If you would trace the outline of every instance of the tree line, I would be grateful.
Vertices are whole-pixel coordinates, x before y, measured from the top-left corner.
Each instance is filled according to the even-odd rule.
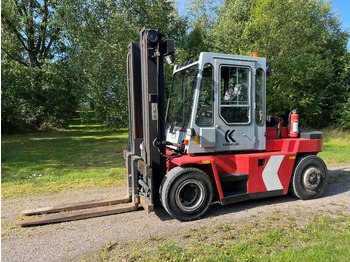
[[[331,125],[341,128],[350,129],[350,55],[346,48],[350,33],[341,29],[341,21],[331,10],[331,3],[321,0],[288,1],[282,0],[226,0],[219,4],[212,0],[187,0],[187,16],[179,15],[178,2],[161,0],[42,0],[3,0],[1,11],[2,30],[1,45],[1,94],[2,132],[16,132],[51,127],[67,127],[67,120],[79,112],[82,121],[86,121],[86,112],[93,110],[98,121],[117,127],[127,126],[126,56],[129,42],[139,41],[139,30],[145,25],[158,26],[165,35],[175,40],[177,64],[198,55],[202,51],[247,55],[256,52],[268,59],[272,66],[272,74],[267,80],[267,112],[285,117],[292,108],[299,108],[303,126],[322,128]],[[171,66],[167,66],[167,83],[170,83]]]

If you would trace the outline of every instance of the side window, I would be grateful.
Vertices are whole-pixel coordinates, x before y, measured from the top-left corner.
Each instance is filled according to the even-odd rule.
[[[222,118],[229,124],[242,123],[249,123],[250,119],[250,69],[245,67],[222,66],[220,70],[221,76],[221,96],[220,113]]]
[[[261,125],[263,124],[263,120],[264,112],[263,113],[264,107],[264,84],[265,80],[264,75],[265,77],[264,71],[262,68],[258,68],[256,72],[256,86],[255,105],[256,124]]]
[[[212,125],[213,123],[213,66],[210,64],[205,64],[202,73],[201,85],[200,88],[198,104],[196,119],[196,124],[199,126],[205,126]]]

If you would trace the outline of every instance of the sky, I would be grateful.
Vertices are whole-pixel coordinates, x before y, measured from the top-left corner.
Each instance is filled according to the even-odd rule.
[[[332,6],[332,10],[337,13],[341,18],[342,23],[343,21],[342,28],[342,29],[350,31],[350,1],[348,0],[333,0]],[[349,40],[347,47],[347,48],[350,52],[350,42]]]

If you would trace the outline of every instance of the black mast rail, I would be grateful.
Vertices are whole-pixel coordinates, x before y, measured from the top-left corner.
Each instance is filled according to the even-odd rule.
[[[165,135],[164,74],[163,64],[164,56],[173,56],[174,52],[174,41],[169,39],[163,40],[164,36],[160,31],[158,27],[144,27],[140,32],[140,43],[130,43],[128,58],[128,74],[129,116],[129,144],[130,146],[129,151],[125,152],[126,164],[128,172],[128,187],[133,199],[136,196],[140,196],[142,202],[146,204],[148,210],[152,210],[153,206],[159,200],[159,188],[162,180],[166,172],[165,160],[163,156],[165,153],[165,148],[158,148],[153,145],[153,141],[165,141]]]

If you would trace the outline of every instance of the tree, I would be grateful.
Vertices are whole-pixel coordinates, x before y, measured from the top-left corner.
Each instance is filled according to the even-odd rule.
[[[215,19],[215,13],[217,6],[214,2],[214,0],[188,0],[186,3],[187,14],[186,19],[188,22],[188,29],[185,35],[184,42],[180,46],[178,51],[179,55],[179,61],[183,62],[198,56],[200,52],[210,51],[214,43],[212,42],[210,37],[212,25]]]
[[[2,132],[10,132],[24,130],[30,130],[46,126],[65,126],[67,118],[76,110],[74,79],[69,70],[70,65],[66,56],[65,45],[60,27],[56,19],[58,5],[56,1],[12,0],[3,0],[1,14],[2,26],[1,50],[2,54],[2,76],[1,80],[2,88]]]
[[[268,112],[286,117],[287,113],[294,108],[299,108],[303,123],[309,126],[316,127],[327,126],[331,121],[336,121],[339,116],[339,108],[344,101],[344,93],[346,86],[346,75],[344,69],[348,62],[347,57],[346,45],[349,35],[340,29],[340,21],[331,11],[331,4],[327,2],[314,0],[298,1],[270,0],[239,0],[234,2],[226,1],[220,11],[219,18],[213,29],[213,33],[218,44],[219,51],[249,55],[253,52],[258,52],[272,62],[273,75],[267,80],[267,104]]]
[[[345,60],[345,68],[343,73],[346,82],[345,83],[345,89],[343,93],[344,97],[344,102],[340,104],[339,110],[335,114],[339,116],[336,122],[336,125],[340,128],[350,130],[350,53],[348,52],[346,57]]]
[[[78,0],[72,1],[62,1],[62,8],[60,16],[67,40],[70,44],[69,56],[74,68],[74,72],[79,78],[79,85],[82,91],[79,100],[80,105],[89,105],[94,111],[99,121],[115,126],[126,126],[128,116],[126,82],[126,59],[129,43],[139,41],[139,30],[146,25],[160,25],[160,30],[166,35],[178,41],[182,40],[180,35],[184,32],[185,24],[177,14],[171,2],[157,0],[147,1],[143,0],[133,1],[128,0],[116,1],[82,1]]]
[[[41,2],[33,0],[4,0],[2,3],[1,17],[2,25],[2,42],[1,49],[9,59],[13,60],[26,67],[37,68],[41,68],[45,60],[52,59],[54,55],[58,55],[62,52],[61,48],[62,44],[60,41],[60,28],[55,19],[57,5],[57,1],[44,0]]]

